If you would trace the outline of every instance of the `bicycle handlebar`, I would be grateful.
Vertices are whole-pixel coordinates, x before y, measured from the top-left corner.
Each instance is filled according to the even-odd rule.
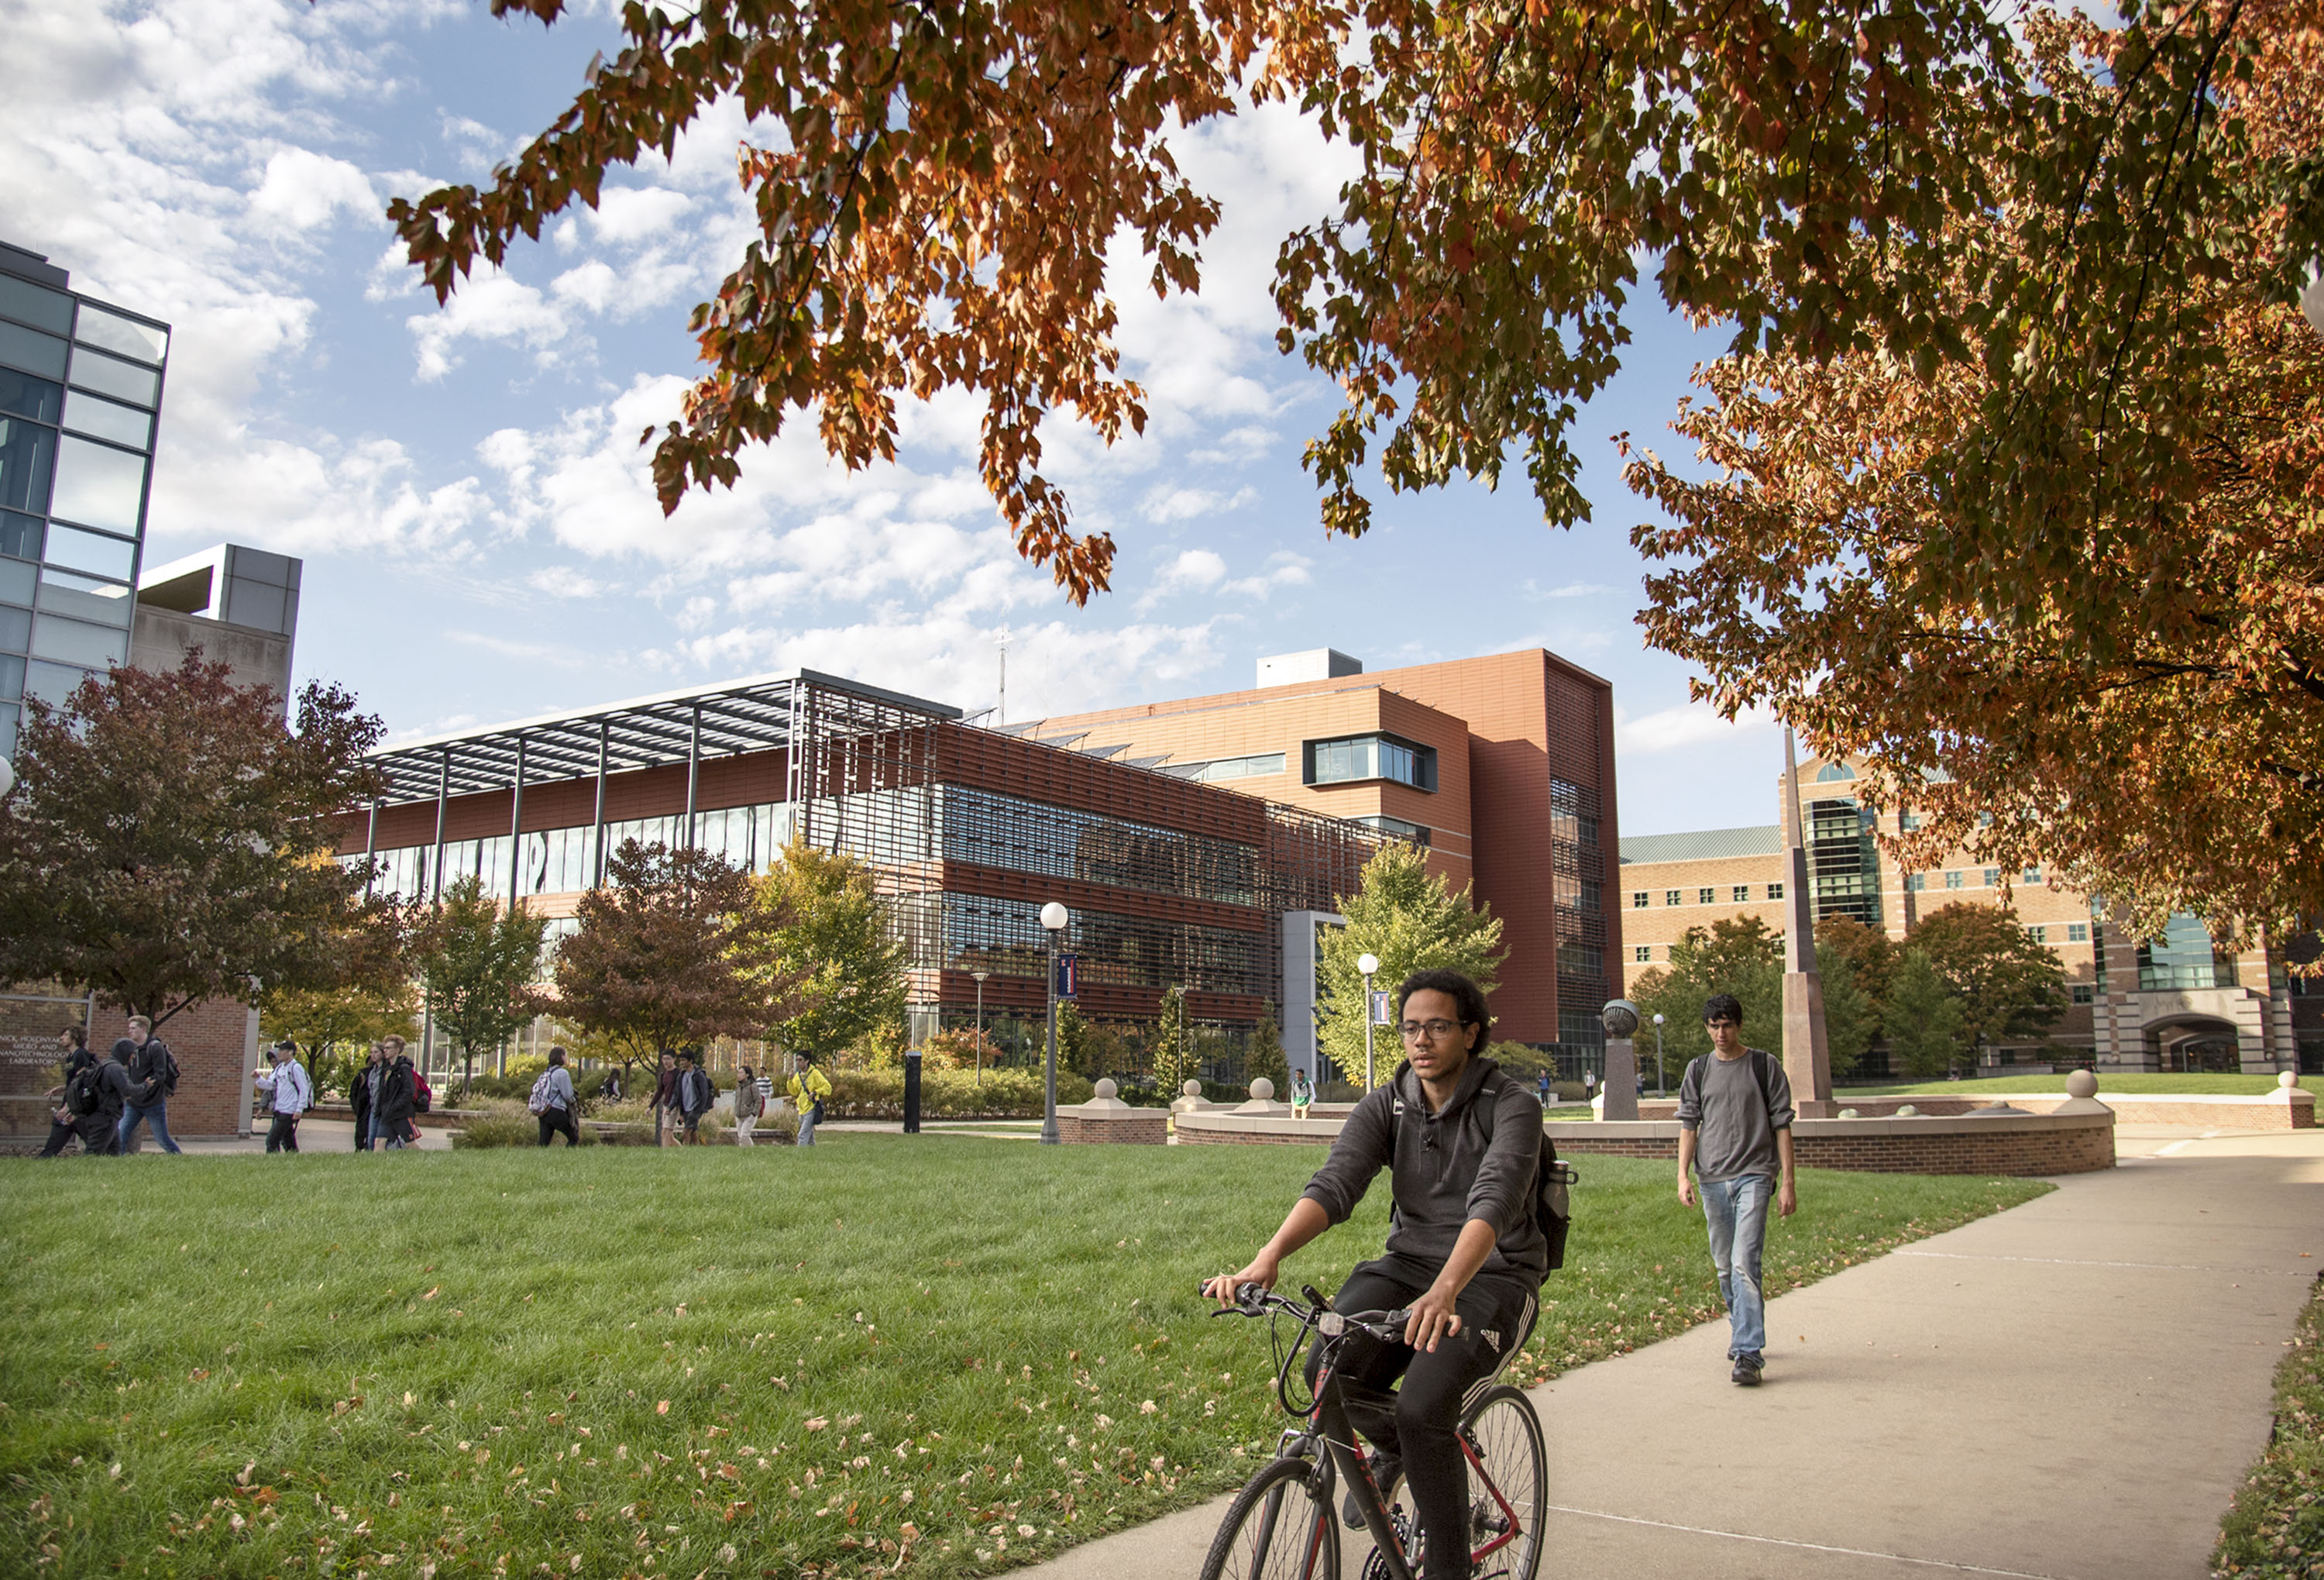
[[[1307,1304],[1276,1293],[1256,1283],[1246,1283],[1238,1289],[1234,1307],[1213,1312],[1213,1317],[1234,1316],[1259,1317],[1277,1309],[1328,1338],[1337,1338],[1354,1329],[1387,1342],[1401,1342],[1410,1317],[1409,1309],[1341,1313],[1330,1309],[1328,1301],[1310,1289],[1302,1291],[1309,1297]]]

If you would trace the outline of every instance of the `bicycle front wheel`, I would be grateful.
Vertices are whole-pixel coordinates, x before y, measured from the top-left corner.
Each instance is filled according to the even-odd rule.
[[[1331,1509],[1311,1492],[1307,1483],[1314,1468],[1306,1460],[1284,1456],[1265,1466],[1237,1496],[1213,1542],[1202,1569],[1200,1580],[1339,1580],[1340,1539]]]
[[[1466,1418],[1462,1430],[1477,1458],[1469,1469],[1473,1580],[1535,1580],[1541,1556],[1547,1496],[1545,1449],[1541,1424],[1529,1399],[1517,1388],[1499,1384],[1489,1391]]]

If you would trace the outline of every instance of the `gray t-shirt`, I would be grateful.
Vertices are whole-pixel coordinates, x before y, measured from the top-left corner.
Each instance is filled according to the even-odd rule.
[[[1780,1173],[1775,1131],[1790,1128],[1795,1116],[1788,1081],[1779,1062],[1762,1050],[1748,1049],[1742,1057],[1729,1062],[1711,1054],[1692,1060],[1681,1083],[1677,1115],[1681,1127],[1698,1132],[1695,1168],[1699,1179],[1711,1183],[1755,1175],[1774,1177]]]

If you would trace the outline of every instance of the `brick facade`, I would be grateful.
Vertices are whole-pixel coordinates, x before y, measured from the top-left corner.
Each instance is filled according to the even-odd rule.
[[[1085,1113],[1077,1106],[1059,1108],[1057,1116],[1060,1139],[1064,1144],[1116,1144],[1166,1145],[1168,1139],[1170,1113],[1162,1108],[1133,1108]]]
[[[2099,1170],[2115,1166],[2114,1118],[2076,1113],[2031,1121],[2005,1119],[1803,1120],[1794,1126],[1795,1159],[1800,1167],[1871,1172],[2041,1177]],[[1639,1122],[1563,1125],[1554,1135],[1561,1156],[1592,1154],[1676,1160],[1678,1128],[1674,1122]]]

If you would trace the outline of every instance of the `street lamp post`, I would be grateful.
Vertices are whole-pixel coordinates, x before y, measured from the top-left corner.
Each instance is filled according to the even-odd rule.
[[[1655,1030],[1657,1069],[1657,1082],[1656,1094],[1658,1097],[1665,1095],[1665,1072],[1663,1049],[1663,1027],[1665,1023],[1665,1016],[1658,1012],[1652,1017]]]
[[[1364,984],[1363,1018],[1365,1032],[1366,1090],[1370,1091],[1376,1086],[1373,1048],[1373,1021],[1372,982],[1380,965],[1376,956],[1366,952],[1360,956],[1358,964]]]
[[[1038,1139],[1043,1145],[1061,1144],[1061,1137],[1057,1123],[1056,1094],[1056,1079],[1057,1032],[1056,964],[1059,935],[1069,922],[1069,912],[1061,903],[1051,901],[1043,906],[1038,917],[1047,938],[1047,1014],[1044,1124]]]
[[[984,984],[990,973],[981,970],[971,973],[976,984],[976,1058],[974,1084],[981,1087],[982,1034],[982,998]]]

